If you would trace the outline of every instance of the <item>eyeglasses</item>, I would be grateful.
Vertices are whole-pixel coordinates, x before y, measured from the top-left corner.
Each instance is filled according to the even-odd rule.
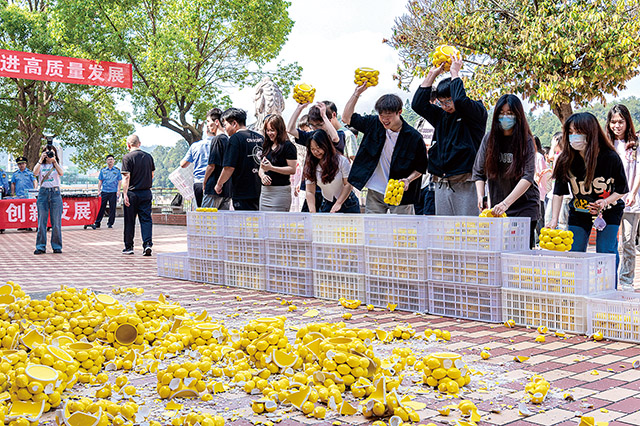
[[[453,105],[453,101],[450,97],[449,99],[442,100],[438,99],[436,101],[436,105],[440,107],[445,106],[449,106]]]

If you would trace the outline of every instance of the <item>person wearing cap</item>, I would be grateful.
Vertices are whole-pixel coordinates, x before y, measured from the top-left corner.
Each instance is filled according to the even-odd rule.
[[[99,173],[98,192],[101,197],[101,205],[95,223],[91,225],[93,229],[98,229],[101,225],[107,203],[109,203],[109,216],[107,224],[108,228],[112,228],[115,221],[116,213],[116,205],[121,193],[122,179],[122,175],[120,169],[114,165],[116,160],[113,155],[109,154],[106,158],[107,166],[101,169]]]
[[[14,172],[11,181],[11,193],[17,198],[29,198],[29,190],[36,189],[37,187],[37,181],[32,171],[27,168],[27,158],[22,156],[17,158],[16,162],[18,166],[18,170]]]
[[[0,167],[0,199],[4,198],[10,195],[10,191],[9,180],[8,180],[6,172],[4,172]]]

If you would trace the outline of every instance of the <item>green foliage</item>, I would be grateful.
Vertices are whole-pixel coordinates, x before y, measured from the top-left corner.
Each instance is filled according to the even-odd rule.
[[[189,146],[185,140],[179,140],[173,147],[157,146],[152,150],[151,155],[153,156],[156,169],[154,173],[154,179],[153,186],[157,188],[170,188],[174,186],[169,179],[169,174],[175,170],[180,164],[180,162],[186,153]]]
[[[401,114],[404,120],[410,125],[414,127],[415,127],[418,121],[421,117],[414,111],[412,110],[411,106],[411,102],[407,99],[403,108],[402,114]]]
[[[407,87],[413,78],[423,76],[430,66],[429,55],[437,45],[445,43],[456,46],[464,53],[466,73],[470,78],[466,85],[473,97],[492,103],[503,93],[513,93],[521,95],[537,106],[549,105],[554,113],[562,121],[572,113],[572,105],[583,106],[596,99],[604,102],[606,94],[617,95],[627,81],[639,73],[640,57],[640,0],[576,0],[569,2],[559,2],[555,0],[465,0],[457,1],[409,0],[407,7],[408,13],[397,19],[391,39],[386,42],[400,51],[401,61],[396,78],[401,86]]]
[[[172,0],[129,0],[125,2],[112,0],[68,0],[59,2],[58,17],[65,27],[68,42],[81,46],[96,57],[110,52],[133,65],[134,83],[132,98],[137,121],[142,124],[157,124],[179,133],[189,144],[201,139],[200,127],[207,111],[214,106],[223,108],[231,105],[229,97],[224,94],[227,87],[243,87],[256,84],[264,75],[271,75],[286,95],[300,75],[301,69],[297,64],[279,64],[273,72],[262,68],[277,56],[294,24],[288,14],[289,2],[284,0]],[[97,26],[100,31],[86,31]]]

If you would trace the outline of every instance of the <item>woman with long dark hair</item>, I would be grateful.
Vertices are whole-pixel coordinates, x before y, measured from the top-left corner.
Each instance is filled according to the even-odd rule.
[[[292,199],[291,188],[291,175],[295,174],[297,159],[297,150],[293,144],[288,138],[284,121],[280,115],[274,114],[266,117],[264,124],[264,141],[262,149],[262,160],[259,171],[259,175],[263,185],[260,197],[260,211],[289,211]]]
[[[632,289],[635,275],[635,265],[636,255],[635,238],[637,234],[640,221],[640,200],[638,196],[638,191],[640,187],[640,157],[637,152],[638,144],[638,138],[635,131],[631,114],[626,106],[621,104],[611,107],[607,117],[607,133],[622,161],[627,182],[631,186],[631,190],[623,199],[625,206],[621,223],[622,257],[619,273],[619,281],[622,286]]]
[[[495,107],[490,131],[483,139],[474,163],[473,179],[476,183],[479,211],[484,209],[485,182],[488,182],[490,203],[494,215],[498,216],[503,213],[515,217],[529,217],[531,222],[530,247],[534,245],[536,224],[540,214],[540,195],[535,179],[536,147],[520,100],[516,95],[508,94],[500,97]]]
[[[36,164],[33,171],[34,175],[38,177],[38,181],[40,186],[37,199],[38,224],[35,255],[46,253],[46,238],[48,223],[49,221],[51,225],[51,246],[54,253],[62,253],[62,243],[61,222],[63,211],[63,203],[60,190],[61,181],[60,179],[63,175],[63,170],[59,164],[59,160],[57,149],[49,144],[43,151],[39,160]]]
[[[360,213],[359,201],[352,190],[352,185],[347,182],[351,166],[348,159],[337,151],[324,130],[316,130],[312,135],[305,162],[303,175],[306,181],[306,199],[311,213],[320,212]],[[323,199],[320,206],[316,206],[316,200],[315,195],[317,185],[321,190]]]
[[[557,225],[563,196],[571,193],[572,197],[568,219],[569,229],[573,234],[572,251],[586,251],[590,233],[593,226],[597,228],[596,253],[616,253],[616,268],[619,261],[617,235],[624,208],[622,198],[629,190],[622,162],[613,145],[602,129],[596,117],[590,113],[575,113],[564,122],[562,142],[563,150],[557,159],[553,174],[555,181],[551,221],[547,226],[554,229]]]

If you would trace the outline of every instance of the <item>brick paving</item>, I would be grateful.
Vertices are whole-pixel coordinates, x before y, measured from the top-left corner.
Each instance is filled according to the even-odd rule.
[[[535,343],[536,331],[523,328],[510,329],[498,324],[491,324],[396,311],[392,313],[380,309],[370,312],[362,308],[355,311],[347,326],[390,329],[400,324],[410,323],[420,336],[425,328],[448,329],[453,337],[449,343],[434,343],[416,339],[395,345],[375,346],[379,353],[388,354],[391,347],[409,345],[418,355],[442,350],[463,353],[465,362],[476,371],[471,386],[460,395],[477,403],[482,417],[481,425],[539,426],[544,425],[578,425],[577,412],[593,416],[598,421],[609,421],[611,426],[640,425],[640,370],[632,368],[631,362],[640,359],[640,345],[608,341],[592,342],[584,336],[548,337],[546,343]],[[192,311],[206,309],[213,318],[225,320],[227,327],[238,327],[256,317],[285,315],[288,326],[317,321],[342,321],[343,308],[335,302],[286,296],[162,278],[156,276],[156,257],[142,257],[139,236],[135,256],[122,256],[122,222],[119,218],[114,229],[85,230],[73,227],[63,229],[63,254],[34,255],[35,233],[8,231],[0,237],[0,281],[14,280],[29,294],[36,296],[57,290],[62,283],[79,288],[88,287],[95,291],[109,292],[116,287],[141,287],[145,289],[144,300],[154,300],[162,293]],[[228,424],[246,425],[268,421],[267,417],[252,414],[250,406],[251,397],[239,390],[215,395],[213,401],[196,405],[225,415]],[[402,391],[428,404],[421,412],[421,423],[450,424],[456,417],[456,411],[447,417],[438,415],[437,408],[458,401],[410,382]],[[517,406],[524,395],[524,385],[533,374],[541,374],[552,384],[549,396],[542,405],[526,404],[533,414],[527,418],[519,415]],[[154,253],[186,251],[186,228],[177,226],[154,226]],[[324,422],[304,417],[295,410],[277,413],[282,425],[318,424],[329,425],[336,421],[356,425],[371,422],[361,416],[342,417],[329,410]],[[322,313],[317,318],[306,318],[301,315],[312,307]],[[298,311],[290,312],[280,303],[283,298],[297,305]],[[478,356],[486,346],[493,356],[485,361]],[[512,362],[515,355],[531,356],[523,363]],[[563,394],[569,390],[576,401],[564,401]],[[151,387],[155,379],[147,375],[145,381]]]

